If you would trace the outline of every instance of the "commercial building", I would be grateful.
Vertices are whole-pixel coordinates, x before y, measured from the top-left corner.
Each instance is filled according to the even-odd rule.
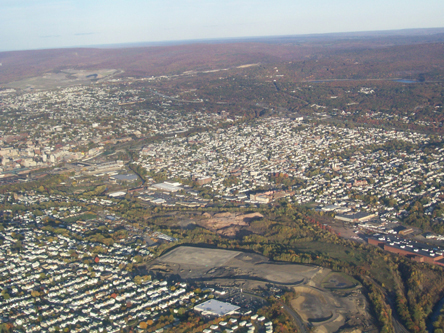
[[[163,191],[168,192],[176,192],[182,189],[181,187],[176,186],[176,184],[172,185],[171,183],[163,182],[165,183],[160,183],[152,185],[153,188]]]
[[[212,178],[211,177],[207,177],[193,176],[192,179],[196,184],[201,186],[207,184],[208,184],[212,182]]]
[[[341,220],[347,222],[352,222],[357,223],[370,220],[376,217],[376,214],[372,213],[362,212],[358,212],[358,213],[347,215],[339,215],[339,214],[335,216],[336,219]]]
[[[108,196],[113,198],[124,197],[126,194],[127,193],[123,191],[119,191],[117,192],[109,193]]]
[[[294,191],[269,191],[262,193],[250,194],[250,200],[253,202],[263,203],[267,203],[275,201],[285,197],[288,197],[294,195]]]
[[[265,194],[251,194],[250,196],[250,200],[253,201],[261,203],[269,203],[270,201],[270,196]]]
[[[235,305],[229,303],[223,302],[216,300],[212,299],[205,302],[194,307],[194,310],[198,311],[204,315],[217,316],[219,317],[231,314],[235,312],[239,309],[239,307]]]

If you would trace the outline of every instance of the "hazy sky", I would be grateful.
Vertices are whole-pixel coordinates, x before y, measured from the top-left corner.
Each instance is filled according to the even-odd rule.
[[[119,43],[236,37],[284,35],[417,28],[444,27],[444,0],[438,0],[192,0],[0,0],[0,51],[10,50],[48,48]]]

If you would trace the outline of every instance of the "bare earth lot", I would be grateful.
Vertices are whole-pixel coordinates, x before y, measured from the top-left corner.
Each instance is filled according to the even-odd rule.
[[[240,254],[242,252],[223,250],[205,249],[205,251],[200,251],[195,248],[191,247],[178,247],[165,255],[161,257],[160,261],[173,264],[189,265],[218,267],[222,266],[228,261]]]
[[[245,230],[249,230],[250,223],[257,220],[261,220],[264,216],[259,213],[242,214],[238,214],[227,212],[223,213],[218,213],[213,215],[206,213],[203,214],[204,219],[199,220],[198,224],[203,227],[207,229],[215,232],[221,235],[228,237],[233,237],[237,235],[240,231]]]

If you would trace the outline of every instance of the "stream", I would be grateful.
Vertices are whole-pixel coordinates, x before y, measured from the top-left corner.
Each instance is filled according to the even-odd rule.
[[[440,314],[441,309],[443,309],[444,303],[444,298],[439,301],[439,302],[435,307],[430,318],[428,322],[427,327],[429,333],[433,333],[434,329],[432,324],[437,319]]]

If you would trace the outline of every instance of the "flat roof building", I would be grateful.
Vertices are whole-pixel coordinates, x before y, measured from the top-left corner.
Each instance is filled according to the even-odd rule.
[[[120,181],[134,181],[138,180],[138,177],[136,175],[130,174],[121,175],[116,175],[109,178]]]
[[[173,185],[172,185],[168,183],[164,182],[165,183],[160,183],[152,185],[152,187],[157,189],[160,190],[168,192],[176,192],[182,189],[183,188]]]
[[[339,215],[339,214],[335,216],[336,219],[341,220],[347,222],[354,222],[356,223],[370,220],[377,216],[373,213],[362,212],[358,212],[358,213],[347,215]]]
[[[382,235],[375,235],[368,238],[368,243],[382,248],[386,251],[399,254],[407,257],[415,261],[421,262],[425,262],[435,264],[444,265],[441,261],[444,257],[444,253],[442,249],[434,248],[428,245],[409,240],[394,236]]]
[[[200,312],[204,315],[208,315],[217,316],[219,317],[231,314],[238,310],[239,308],[238,306],[228,303],[219,301],[217,300],[212,299],[205,302],[194,307],[194,310]]]
[[[126,192],[122,191],[118,191],[118,192],[109,193],[108,196],[111,197],[115,198],[118,197],[122,197],[126,195]]]

